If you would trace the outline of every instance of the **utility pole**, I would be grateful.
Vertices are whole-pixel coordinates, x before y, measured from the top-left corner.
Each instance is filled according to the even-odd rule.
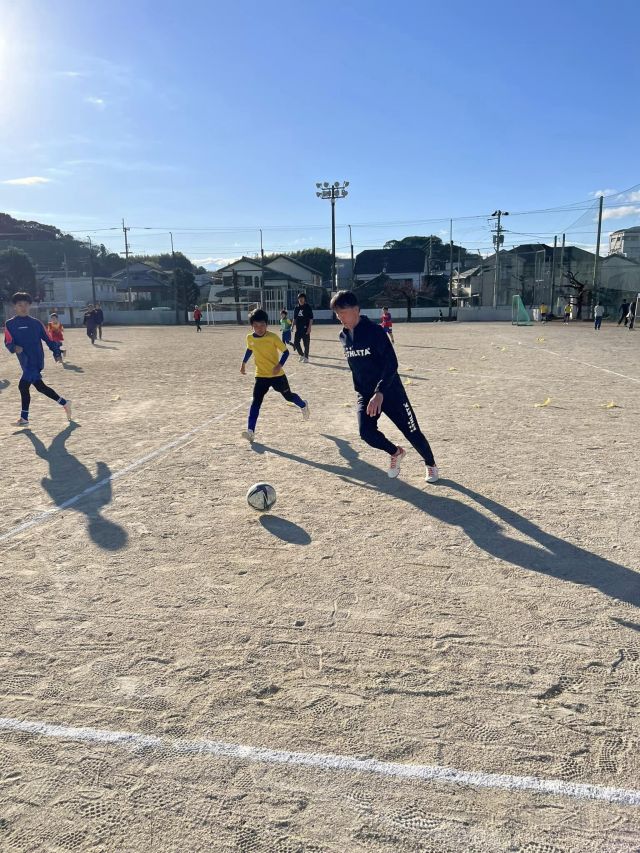
[[[597,302],[598,278],[598,271],[600,250],[603,204],[604,197],[601,194],[599,201],[599,208],[595,256],[594,263],[592,287],[593,288],[592,299]]]
[[[354,282],[354,249],[352,237],[352,229],[350,224],[349,227],[350,248],[351,262],[351,277],[350,275],[351,283],[351,288],[353,289],[355,285]]]
[[[125,258],[126,280],[126,284],[129,296],[129,301],[130,311],[132,308],[132,296],[129,275],[129,254],[128,235],[129,227],[125,227],[125,222],[123,217],[122,222],[122,229],[124,234],[125,248]]]
[[[241,309],[240,302],[240,297],[238,281],[238,274],[235,268],[232,271],[232,279],[234,294],[234,298],[236,305],[236,316],[238,325],[242,325]]]
[[[90,237],[88,237],[90,252],[90,269],[92,292],[92,297],[94,308],[96,304],[96,289],[95,284],[94,261],[92,247],[92,241]]]
[[[431,274],[431,270],[432,248],[432,237],[430,234],[429,239],[429,245],[427,261],[427,275],[430,276]]]
[[[493,300],[493,307],[497,309],[498,292],[500,277],[500,249],[504,239],[502,232],[501,221],[501,217],[509,215],[508,211],[495,210],[491,217],[497,217],[497,224],[496,231],[494,235],[494,242],[496,247],[495,266]]]
[[[452,296],[453,278],[453,247],[452,224],[452,219],[450,219],[450,251],[449,256],[450,268],[448,308],[448,317],[450,321],[452,317],[452,306],[453,300]]]
[[[174,304],[176,326],[179,324],[179,309],[178,286],[177,269],[176,271],[174,245],[172,231],[169,232],[171,247],[173,273]]]
[[[264,304],[264,260],[263,237],[263,233],[262,229],[259,229],[260,237],[260,245],[261,267],[261,287],[262,291],[261,296],[261,300]]]
[[[555,283],[556,277],[556,263],[557,241],[557,235],[554,235],[554,241],[552,257],[551,274],[550,299],[550,308],[552,315],[554,312]]]
[[[316,197],[323,199],[327,199],[331,201],[332,233],[332,254],[331,277],[331,289],[336,290],[336,263],[335,240],[335,205],[336,199],[345,198],[348,194],[346,189],[349,185],[349,181],[344,181],[342,185],[337,181],[331,185],[327,182],[321,183],[316,183]]]

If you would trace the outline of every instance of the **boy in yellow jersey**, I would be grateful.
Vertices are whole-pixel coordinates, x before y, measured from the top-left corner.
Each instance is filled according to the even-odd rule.
[[[276,334],[268,331],[268,315],[263,309],[256,309],[249,315],[249,321],[252,327],[252,333],[248,334],[246,340],[247,347],[240,370],[241,374],[246,374],[246,364],[253,354],[256,362],[255,381],[251,406],[249,412],[247,429],[241,435],[251,443],[254,441],[256,425],[262,403],[270,387],[275,389],[289,402],[293,403],[301,409],[303,419],[307,420],[310,415],[308,403],[291,391],[283,366],[289,355],[287,347]]]

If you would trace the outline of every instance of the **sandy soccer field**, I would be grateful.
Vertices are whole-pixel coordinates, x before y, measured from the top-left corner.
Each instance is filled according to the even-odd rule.
[[[640,526],[639,491],[640,331],[551,324],[545,328],[442,324],[396,325],[395,331],[402,376],[441,469],[442,482],[428,487],[419,458],[410,449],[398,482],[387,479],[383,455],[363,445],[356,432],[353,388],[332,326],[315,327],[310,364],[289,360],[290,385],[311,402],[311,421],[270,392],[252,449],[240,438],[253,380],[239,376],[245,329],[107,329],[103,344],[92,348],[81,331],[71,331],[66,369],[47,359],[46,381],[73,401],[77,422],[67,427],[60,407],[34,393],[30,432],[9,425],[19,414],[17,362],[5,352],[0,359],[0,603],[0,849],[5,853],[44,851],[341,851],[628,853],[640,850]],[[262,478],[277,487],[278,504],[263,516],[245,506],[247,486]]]

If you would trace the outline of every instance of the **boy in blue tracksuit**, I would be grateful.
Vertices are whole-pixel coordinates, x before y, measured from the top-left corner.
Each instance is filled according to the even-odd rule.
[[[354,387],[357,393],[357,409],[360,437],[371,446],[387,452],[390,457],[388,476],[394,478],[400,473],[400,463],[407,451],[393,444],[378,428],[379,417],[384,412],[423,458],[426,465],[426,481],[430,483],[438,482],[439,475],[431,447],[419,427],[417,419],[398,373],[398,361],[388,335],[381,326],[361,315],[356,294],[350,291],[339,291],[332,299],[330,304],[343,326],[340,338],[353,378]]]
[[[59,395],[42,381],[42,371],[44,367],[44,354],[42,345],[43,341],[53,353],[56,361],[61,361],[61,345],[49,337],[43,324],[29,315],[32,299],[31,294],[20,292],[13,295],[12,300],[17,314],[5,323],[5,345],[9,352],[16,354],[23,370],[19,385],[22,409],[20,417],[16,423],[17,426],[29,426],[30,390],[31,384],[41,393],[54,400],[63,407],[70,422],[71,414],[70,402]]]

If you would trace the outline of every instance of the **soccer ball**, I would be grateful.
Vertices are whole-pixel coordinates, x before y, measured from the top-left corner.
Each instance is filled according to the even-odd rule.
[[[247,503],[254,509],[261,511],[269,510],[276,503],[276,492],[274,487],[268,483],[260,482],[251,486],[246,495]]]

